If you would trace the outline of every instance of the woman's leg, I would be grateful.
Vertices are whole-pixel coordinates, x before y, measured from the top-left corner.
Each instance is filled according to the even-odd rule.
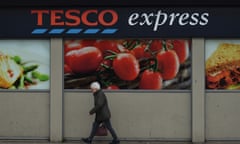
[[[92,129],[89,137],[87,138],[82,138],[82,141],[88,144],[91,144],[96,132],[98,127],[99,127],[100,123],[101,122],[98,122],[94,121],[92,125]]]
[[[111,134],[113,138],[113,140],[118,140],[118,138],[113,128],[112,127],[110,120],[107,120],[102,123],[104,123],[106,127],[109,131]]]
[[[92,127],[91,133],[90,134],[89,139],[92,140],[95,135],[98,128],[101,122],[94,121]]]

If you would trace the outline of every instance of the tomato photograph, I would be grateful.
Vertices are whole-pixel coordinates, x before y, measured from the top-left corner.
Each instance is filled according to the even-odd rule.
[[[103,89],[110,90],[125,90],[123,89],[135,90],[187,90],[191,89],[191,39],[164,39],[158,38],[160,39],[66,39],[63,41],[64,51],[64,89],[89,89],[90,82],[99,81]]]

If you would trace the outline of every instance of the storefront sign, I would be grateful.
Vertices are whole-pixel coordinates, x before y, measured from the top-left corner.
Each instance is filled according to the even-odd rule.
[[[60,37],[67,36],[83,38],[99,37],[141,37],[139,38],[148,37],[224,37],[234,37],[239,35],[240,31],[238,27],[240,24],[239,18],[240,9],[234,8],[154,8],[136,8],[81,8],[61,9],[57,8],[45,9],[34,8],[30,9],[4,9],[0,10],[0,18],[5,21],[0,24],[1,33],[0,37],[4,38],[9,37]]]

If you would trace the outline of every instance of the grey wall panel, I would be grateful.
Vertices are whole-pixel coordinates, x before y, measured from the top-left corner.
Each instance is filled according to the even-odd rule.
[[[53,142],[61,142],[62,140],[62,115],[62,105],[63,85],[63,81],[62,77],[63,73],[62,54],[62,39],[56,38],[52,38],[51,41],[51,85],[50,96],[51,94],[50,101],[50,141]]]
[[[205,90],[205,79],[202,77],[205,77],[205,61],[200,60],[205,58],[204,57],[204,50],[203,52],[204,44],[204,39],[202,38],[194,38],[192,42],[192,90],[192,141],[195,142],[203,142],[205,139],[205,128],[204,130],[205,122],[205,96],[204,98]]]
[[[229,93],[206,93],[206,139],[209,140],[240,140],[240,123],[239,125],[240,119],[240,113],[239,115],[240,109],[240,94],[238,93],[231,93],[227,92]]]
[[[160,139],[191,140],[191,94],[187,93],[114,93],[108,92],[107,95],[112,114],[112,125],[116,130],[120,138],[133,139]],[[93,98],[91,93],[69,92],[65,92],[64,97],[64,139],[80,139],[81,137],[85,137],[89,135],[92,123],[94,117],[88,115],[88,112],[93,105]]]
[[[15,138],[32,138],[36,139],[43,138],[47,139],[49,136],[49,93],[45,93],[17,92],[1,92],[0,95],[0,107],[1,105],[0,113],[1,117],[0,122],[0,138],[10,138],[8,137]]]

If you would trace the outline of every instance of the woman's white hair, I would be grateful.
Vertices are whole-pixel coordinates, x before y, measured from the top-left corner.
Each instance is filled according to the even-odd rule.
[[[99,83],[100,82],[92,82],[90,86],[91,89],[98,89],[98,91],[101,87]]]

